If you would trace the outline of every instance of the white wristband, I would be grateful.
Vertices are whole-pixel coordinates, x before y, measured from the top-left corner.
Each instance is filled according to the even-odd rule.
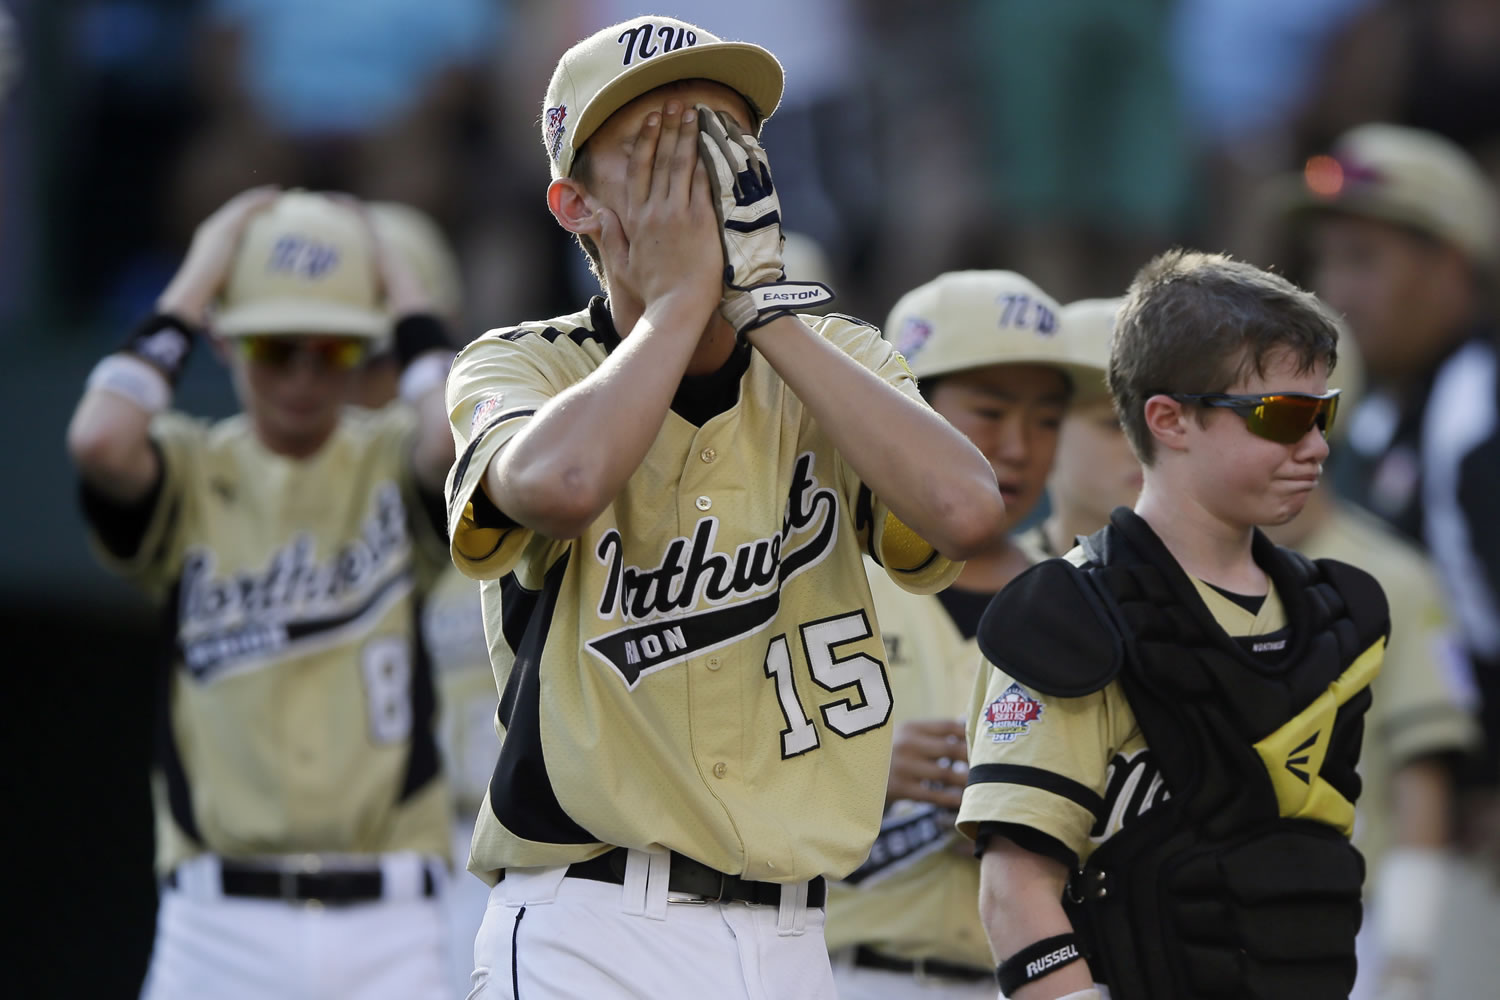
[[[399,380],[399,395],[410,403],[419,399],[434,387],[443,385],[452,366],[453,354],[433,350],[426,352],[414,360],[402,373]]]
[[[1064,996],[1057,998],[1057,1000],[1102,1000],[1102,995],[1096,987],[1074,992]],[[997,1000],[1008,1000],[1002,992]]]
[[[1384,958],[1424,963],[1430,961],[1435,950],[1438,930],[1447,891],[1449,860],[1446,852],[1440,849],[1396,848],[1389,851],[1380,865],[1374,900],[1374,928]]]
[[[148,413],[160,413],[169,407],[173,391],[165,375],[153,365],[131,354],[115,353],[107,356],[99,361],[88,376],[85,389],[109,392],[135,404]]]

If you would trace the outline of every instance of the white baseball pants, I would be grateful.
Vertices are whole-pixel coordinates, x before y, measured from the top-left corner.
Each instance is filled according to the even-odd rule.
[[[784,902],[780,908],[739,903],[668,903],[665,878],[647,879],[648,854],[631,850],[624,886],[565,876],[565,867],[511,870],[493,890],[475,945],[475,967],[469,1000],[598,1000],[603,997],[643,1000],[833,1000],[836,996],[824,935],[824,911]]]

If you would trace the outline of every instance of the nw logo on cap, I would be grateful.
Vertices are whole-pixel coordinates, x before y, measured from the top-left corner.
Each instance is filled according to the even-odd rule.
[[[999,320],[999,326],[1020,329],[1030,329],[1044,337],[1055,333],[1057,328],[1057,318],[1055,312],[1048,306],[1024,293],[1008,293],[999,296],[996,300],[1002,311]]]
[[[689,28],[667,24],[658,25],[653,22],[646,22],[625,30],[616,41],[626,48],[621,64],[628,67],[636,58],[647,59],[661,53],[674,51],[683,47],[695,45],[698,39],[696,33]]]
[[[289,234],[279,238],[272,247],[268,264],[269,270],[274,273],[281,272],[313,279],[321,277],[336,267],[340,257],[338,247],[296,234]]]

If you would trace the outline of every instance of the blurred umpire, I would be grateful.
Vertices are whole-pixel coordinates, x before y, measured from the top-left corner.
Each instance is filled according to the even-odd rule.
[[[1489,739],[1482,775],[1491,785],[1500,775],[1500,527],[1489,506],[1500,484],[1500,387],[1493,315],[1495,269],[1500,260],[1496,194],[1488,179],[1466,153],[1442,137],[1418,130],[1372,123],[1345,133],[1330,154],[1309,159],[1290,213],[1308,238],[1314,290],[1345,316],[1366,363],[1371,390],[1350,420],[1349,445],[1355,459],[1359,498],[1366,506],[1430,550],[1439,569],[1484,699],[1485,728]]]

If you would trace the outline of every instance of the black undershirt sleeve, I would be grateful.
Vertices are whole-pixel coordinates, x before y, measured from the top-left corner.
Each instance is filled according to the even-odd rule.
[[[1070,871],[1078,867],[1078,855],[1056,838],[1030,827],[1012,823],[985,821],[978,825],[975,844],[975,856],[980,859],[988,849],[993,838],[1002,837],[1011,841],[1029,852],[1053,859],[1065,865]]]
[[[102,545],[113,556],[120,559],[130,559],[138,554],[163,491],[166,474],[165,458],[157,444],[152,440],[151,446],[158,459],[158,476],[144,496],[133,502],[122,502],[110,497],[93,487],[85,480],[79,478],[79,500],[84,516],[93,528]]]
[[[446,511],[445,499],[441,490],[432,491],[420,485],[416,485],[416,493],[424,514],[439,538],[447,539]]]
[[[474,523],[480,528],[508,529],[520,526],[517,522],[502,511],[489,497],[482,484],[475,488],[471,500]]]

